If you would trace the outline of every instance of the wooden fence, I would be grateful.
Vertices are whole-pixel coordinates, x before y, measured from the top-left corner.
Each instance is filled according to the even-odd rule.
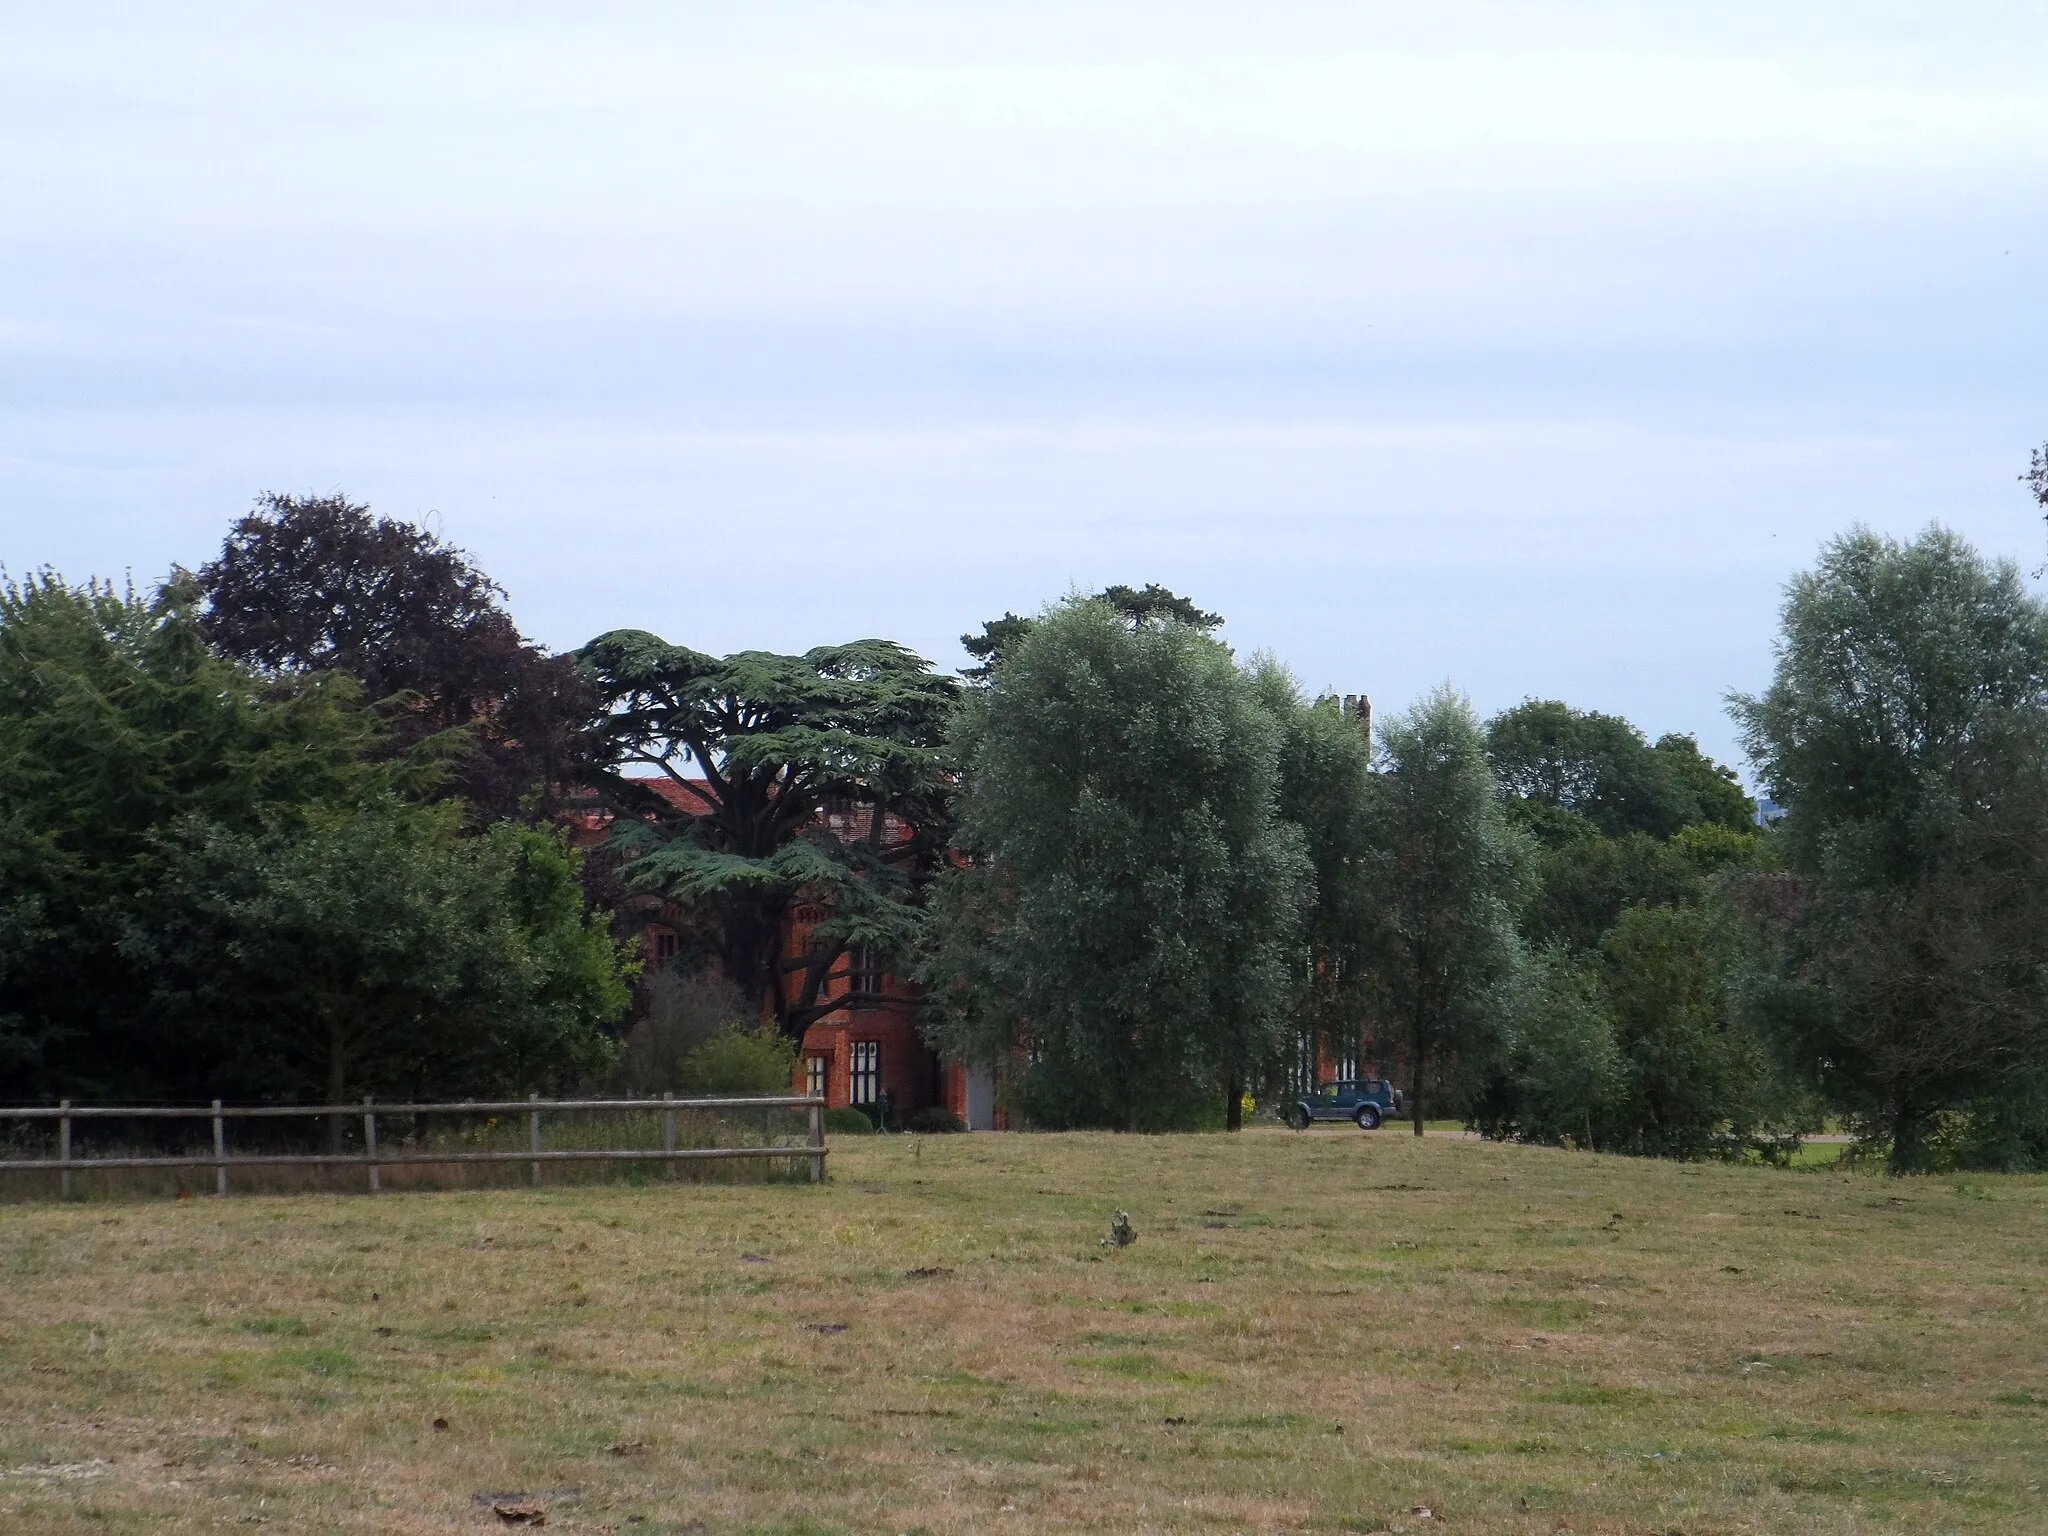
[[[58,1157],[0,1160],[0,1172],[41,1171],[58,1173],[61,1197],[71,1198],[75,1173],[117,1169],[213,1168],[216,1194],[226,1196],[230,1168],[351,1166],[364,1168],[370,1193],[379,1191],[383,1167],[461,1163],[530,1163],[532,1184],[540,1185],[542,1165],[552,1162],[634,1162],[763,1158],[808,1159],[810,1182],[823,1182],[826,1153],[823,1131],[823,1098],[800,1096],[700,1098],[542,1100],[536,1094],[522,1100],[433,1103],[378,1103],[367,1097],[360,1104],[301,1106],[224,1106],[218,1099],[208,1107],[75,1106],[68,1099],[55,1106],[0,1108],[0,1121],[57,1121]],[[529,1146],[522,1150],[470,1151],[385,1151],[378,1146],[378,1116],[512,1114],[528,1115]],[[212,1154],[74,1157],[73,1126],[80,1120],[211,1119]],[[808,1108],[808,1142],[736,1147],[677,1147],[677,1114],[683,1111]],[[361,1151],[229,1154],[226,1143],[226,1122],[232,1119],[351,1119],[361,1116]],[[665,1137],[662,1148],[542,1148],[541,1118],[544,1113],[605,1111],[662,1112]]]

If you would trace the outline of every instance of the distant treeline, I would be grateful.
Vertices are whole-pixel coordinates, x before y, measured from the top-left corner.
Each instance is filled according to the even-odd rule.
[[[1831,1116],[1894,1168],[2048,1165],[2048,617],[2016,572],[1938,528],[1904,543],[1852,531],[1788,587],[1770,688],[1731,701],[1749,755],[1783,814],[1765,828],[1733,775],[1681,734],[1651,740],[1622,718],[1533,699],[1484,721],[1448,686],[1370,726],[1356,703],[1307,696],[1274,658],[1240,658],[1214,636],[1222,618],[1157,585],[1068,599],[962,637],[976,664],[957,680],[888,640],[718,657],[626,630],[552,657],[520,636],[494,583],[431,534],[337,498],[270,497],[233,527],[218,557],[144,595],[42,573],[0,587],[0,1098],[310,1099],[550,1090],[607,1079],[650,1090],[697,1081],[715,1058],[773,1078],[808,1025],[847,999],[820,990],[851,950],[856,988],[888,972],[921,980],[935,1046],[996,1068],[1020,1124],[1161,1129],[1227,1125],[1323,1064],[1366,1060],[1400,1077],[1413,1118],[1456,1116],[1489,1135],[1656,1156],[1780,1157]],[[690,1055],[645,1033],[667,1012],[689,1018]],[[681,938],[659,966],[640,953],[647,922]],[[792,957],[788,921],[798,904],[822,916]],[[694,785],[657,795],[648,774]]]

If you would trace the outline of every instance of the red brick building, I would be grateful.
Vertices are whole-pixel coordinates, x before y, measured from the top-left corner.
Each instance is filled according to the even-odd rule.
[[[973,1130],[1002,1129],[992,1074],[945,1062],[926,1044],[916,1024],[922,994],[912,983],[889,972],[877,954],[858,945],[839,956],[821,984],[817,1001],[828,1008],[833,999],[857,999],[832,1008],[804,1031],[793,1088],[823,1096],[831,1107],[856,1107],[878,1116],[886,1104],[890,1124],[897,1127],[918,1111],[936,1105],[952,1110]],[[781,939],[784,959],[802,961],[813,929],[827,915],[824,906],[800,900],[791,907]],[[646,924],[647,957],[651,964],[674,956],[679,938],[673,928],[656,920]],[[694,810],[693,797],[709,809],[708,797],[670,779],[649,779],[646,785],[681,810]],[[820,819],[842,835],[855,833],[854,817],[865,825],[867,810],[820,812]],[[882,836],[893,841],[909,836],[907,829],[889,817]]]

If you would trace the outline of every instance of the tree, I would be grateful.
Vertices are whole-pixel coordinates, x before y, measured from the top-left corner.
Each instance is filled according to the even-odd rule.
[[[1788,814],[1777,830],[1798,895],[1778,904],[1782,969],[1760,999],[1764,1017],[1817,1086],[1874,1141],[1888,1141],[1894,1174],[1928,1165],[1940,1114],[2027,1090],[2048,1057],[2048,939],[2048,823],[2040,809],[2048,782],[2048,609],[2026,593],[2011,562],[1987,562],[1955,534],[1936,527],[1903,544],[1861,529],[1837,539],[1787,589],[1773,685],[1761,696],[1731,699],[1748,751]]]
[[[1280,726],[1278,815],[1300,830],[1312,870],[1312,899],[1305,918],[1305,983],[1300,990],[1297,1023],[1302,1038],[1327,1045],[1338,1060],[1353,1056],[1363,1042],[1370,1005],[1366,949],[1375,914],[1372,748],[1366,717],[1329,695],[1307,704],[1286,669],[1268,658],[1255,658],[1249,672],[1263,704]]]
[[[1752,808],[1731,771],[1706,759],[1690,736],[1669,733],[1652,746],[1634,726],[1620,717],[1578,710],[1555,700],[1529,700],[1491,718],[1486,727],[1487,752],[1504,794],[1539,836],[1556,827],[1555,812],[1569,812],[1609,837],[1640,833],[1666,839],[1685,826],[1707,822],[1747,831]]]
[[[1407,1055],[1411,1079],[1409,1102],[1415,1135],[1423,1135],[1428,1071],[1481,1042],[1501,987],[1512,977],[1519,950],[1514,921],[1529,855],[1523,838],[1510,827],[1495,790],[1482,731],[1467,700],[1446,685],[1382,727],[1382,768],[1375,780],[1379,918],[1372,936],[1372,970],[1382,1023]]]
[[[1742,936],[1723,905],[1712,903],[1634,907],[1625,912],[1604,939],[1601,976],[1610,1005],[1621,1072],[1620,1085],[1596,1131],[1601,1148],[1688,1159],[1712,1155],[1739,1157],[1756,1150],[1774,1158],[1797,1144],[1797,1105],[1756,1032],[1734,1004],[1742,968]]]
[[[338,1103],[360,1095],[484,1095],[569,1089],[603,1066],[612,1052],[602,1028],[626,1011],[624,956],[606,935],[607,913],[586,914],[572,856],[558,835],[505,822],[465,838],[455,806],[419,807],[384,797],[353,806],[325,807],[251,832],[190,820],[165,836],[166,874],[148,922],[131,929],[123,949],[146,962],[158,1026],[214,1062],[215,1082],[258,1097]]]
[[[313,805],[425,785],[426,775],[412,759],[365,760],[381,733],[352,680],[332,675],[267,684],[212,653],[199,632],[192,586],[173,582],[147,599],[93,582],[76,588],[45,572],[22,583],[0,583],[0,902],[0,1047],[9,1095],[158,1096],[205,1070],[180,1043],[157,1032],[138,1000],[150,994],[152,978],[122,946],[124,935],[151,922],[170,861],[159,838],[181,822],[248,830]]]
[[[1124,618],[1134,628],[1169,620],[1207,633],[1225,623],[1221,615],[1201,610],[1192,602],[1153,582],[1141,590],[1115,584],[1094,596]],[[961,645],[979,664],[962,670],[962,677],[973,684],[986,684],[999,660],[1028,634],[1036,621],[1006,611],[1002,618],[985,622],[981,635],[961,635]]]
[[[999,660],[1031,631],[1034,621],[1007,611],[1001,618],[985,622],[981,635],[965,634],[959,638],[963,648],[978,664],[961,670],[962,678],[972,684],[983,685],[989,681]]]
[[[1684,818],[1680,831],[1696,826],[1711,827],[1745,835],[1755,826],[1756,805],[1741,788],[1735,770],[1712,760],[1701,751],[1693,735],[1668,732],[1656,740],[1653,750],[1674,786]]]
[[[223,654],[270,674],[334,671],[355,677],[369,700],[385,704],[390,747],[402,750],[440,732],[460,732],[461,755],[448,787],[472,803],[478,821],[553,814],[558,793],[581,775],[581,731],[596,703],[573,664],[524,640],[501,605],[506,593],[458,551],[418,526],[372,514],[343,496],[301,497],[271,493],[235,525],[217,558],[200,569],[197,580],[208,605],[200,622],[207,639]]]
[[[1138,619],[1102,600],[1071,600],[1043,613],[961,711],[953,742],[962,773],[957,843],[965,861],[941,875],[932,943],[921,971],[936,1001],[935,1041],[962,1060],[1023,1064],[1018,1103],[1037,1123],[1142,1129],[1203,1120],[1202,1105],[1230,1108],[1284,1046],[1301,971],[1300,922],[1312,876],[1300,833],[1278,811],[1280,727],[1228,651],[1199,627],[1162,612]]]
[[[915,947],[923,918],[923,897],[948,826],[949,783],[942,744],[958,685],[894,642],[869,639],[788,656],[749,651],[718,659],[637,631],[613,631],[591,641],[577,656],[606,711],[596,729],[599,792],[616,815],[613,837],[626,857],[625,879],[698,915],[723,972],[793,1039],[830,1009],[819,1002],[819,986],[850,944],[870,945],[884,957],[906,956]],[[807,893],[825,909],[794,956],[782,951],[790,909]],[[666,798],[627,769],[652,770],[673,787]],[[830,1008],[872,1000],[857,992],[832,998]]]
[[[1521,915],[1523,935],[1535,946],[1559,944],[1585,954],[1597,951],[1609,931],[1629,907],[1677,905],[1707,900],[1712,887],[1734,874],[1770,867],[1770,844],[1754,830],[1738,832],[1718,823],[1697,823],[1664,841],[1639,832],[1603,838],[1581,821],[1582,835],[1538,844],[1534,864],[1535,884]]]
[[[1558,946],[1532,951],[1516,969],[1483,1065],[1471,1074],[1476,1084],[1469,1122],[1488,1138],[1559,1144],[1568,1138],[1590,1149],[1599,1146],[1595,1126],[1606,1128],[1626,1091],[1626,1065],[1616,1041],[1613,1012],[1599,962]]]
[[[624,999],[616,955],[584,915],[571,857],[551,835],[503,824],[480,837],[458,838],[457,807],[421,808],[435,781],[432,762],[378,753],[381,726],[344,673],[260,677],[219,657],[201,639],[190,582],[172,582],[148,600],[44,575],[0,590],[0,1014],[8,1017],[6,1096],[185,1100],[213,1097],[316,1097],[368,1089],[418,1093],[568,1082],[608,1050],[599,1027]]]

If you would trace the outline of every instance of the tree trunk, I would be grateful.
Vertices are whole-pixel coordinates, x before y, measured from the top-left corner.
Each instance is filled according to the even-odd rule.
[[[1419,1009],[1414,1020],[1411,1078],[1410,1109],[1414,1137],[1424,1137],[1424,1101],[1423,1086],[1425,1034],[1421,1014]]]
[[[1923,1170],[1928,1160],[1925,1138],[1926,1118],[1923,1108],[1904,1091],[1895,1096],[1892,1118],[1892,1143],[1887,1165],[1887,1175],[1894,1177]]]
[[[345,1032],[337,1013],[330,1012],[328,1022],[327,1102],[332,1106],[342,1103],[346,1085]],[[341,1116],[325,1116],[328,1150],[332,1155],[342,1152],[343,1123]]]
[[[1235,1132],[1241,1130],[1243,1122],[1243,1099],[1244,1089],[1241,1083],[1233,1081],[1226,1086],[1227,1095],[1225,1125],[1227,1131]]]

